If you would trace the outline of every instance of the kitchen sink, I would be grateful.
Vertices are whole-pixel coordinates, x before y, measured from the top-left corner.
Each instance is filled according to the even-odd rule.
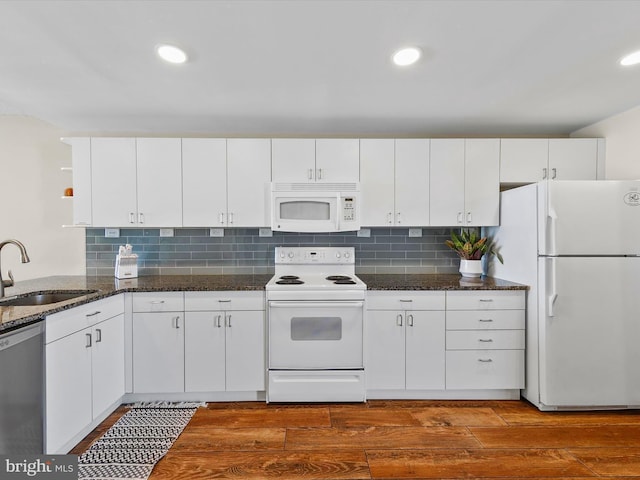
[[[97,292],[97,290],[72,290],[74,291],[54,292],[42,292],[32,293],[16,296],[8,297],[4,299],[0,299],[0,306],[33,306],[46,305],[69,300]]]

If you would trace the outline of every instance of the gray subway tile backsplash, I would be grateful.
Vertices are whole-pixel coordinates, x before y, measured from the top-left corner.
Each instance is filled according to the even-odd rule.
[[[113,275],[116,255],[120,245],[131,244],[134,252],[138,254],[139,275],[155,275],[190,274],[198,275],[233,274],[268,274],[274,272],[274,247],[279,246],[354,246],[356,253],[356,273],[457,273],[459,263],[457,255],[444,245],[444,241],[449,238],[450,229],[424,228],[422,237],[408,237],[408,228],[371,228],[371,237],[358,237],[355,232],[315,234],[304,234],[273,232],[273,237],[260,237],[258,228],[224,229],[224,237],[209,237],[209,228],[175,228],[173,237],[160,237],[158,229],[120,228],[120,238],[106,238],[104,229],[86,228],[86,269],[88,275]]]

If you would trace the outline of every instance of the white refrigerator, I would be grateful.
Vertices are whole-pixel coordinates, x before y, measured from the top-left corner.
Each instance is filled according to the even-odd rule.
[[[504,258],[504,266],[492,259],[488,271],[492,276],[530,285],[527,301],[526,385],[522,395],[542,410],[572,410],[640,407],[640,181],[547,181],[501,192],[500,226],[487,229],[486,233],[495,237],[496,245]]]

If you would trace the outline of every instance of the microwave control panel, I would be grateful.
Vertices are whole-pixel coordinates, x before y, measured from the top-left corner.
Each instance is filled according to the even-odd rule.
[[[342,197],[342,221],[356,221],[355,214],[355,198],[350,196]]]

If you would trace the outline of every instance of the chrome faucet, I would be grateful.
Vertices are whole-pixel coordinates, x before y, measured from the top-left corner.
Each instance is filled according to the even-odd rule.
[[[8,244],[13,244],[17,246],[20,250],[21,256],[21,262],[26,263],[30,262],[30,260],[25,247],[20,241],[14,239],[10,239],[0,243],[0,254],[4,246]],[[14,285],[14,278],[10,269],[8,272],[9,280],[2,280],[2,270],[0,264],[0,298],[4,297],[4,290],[6,287],[10,287]]]

